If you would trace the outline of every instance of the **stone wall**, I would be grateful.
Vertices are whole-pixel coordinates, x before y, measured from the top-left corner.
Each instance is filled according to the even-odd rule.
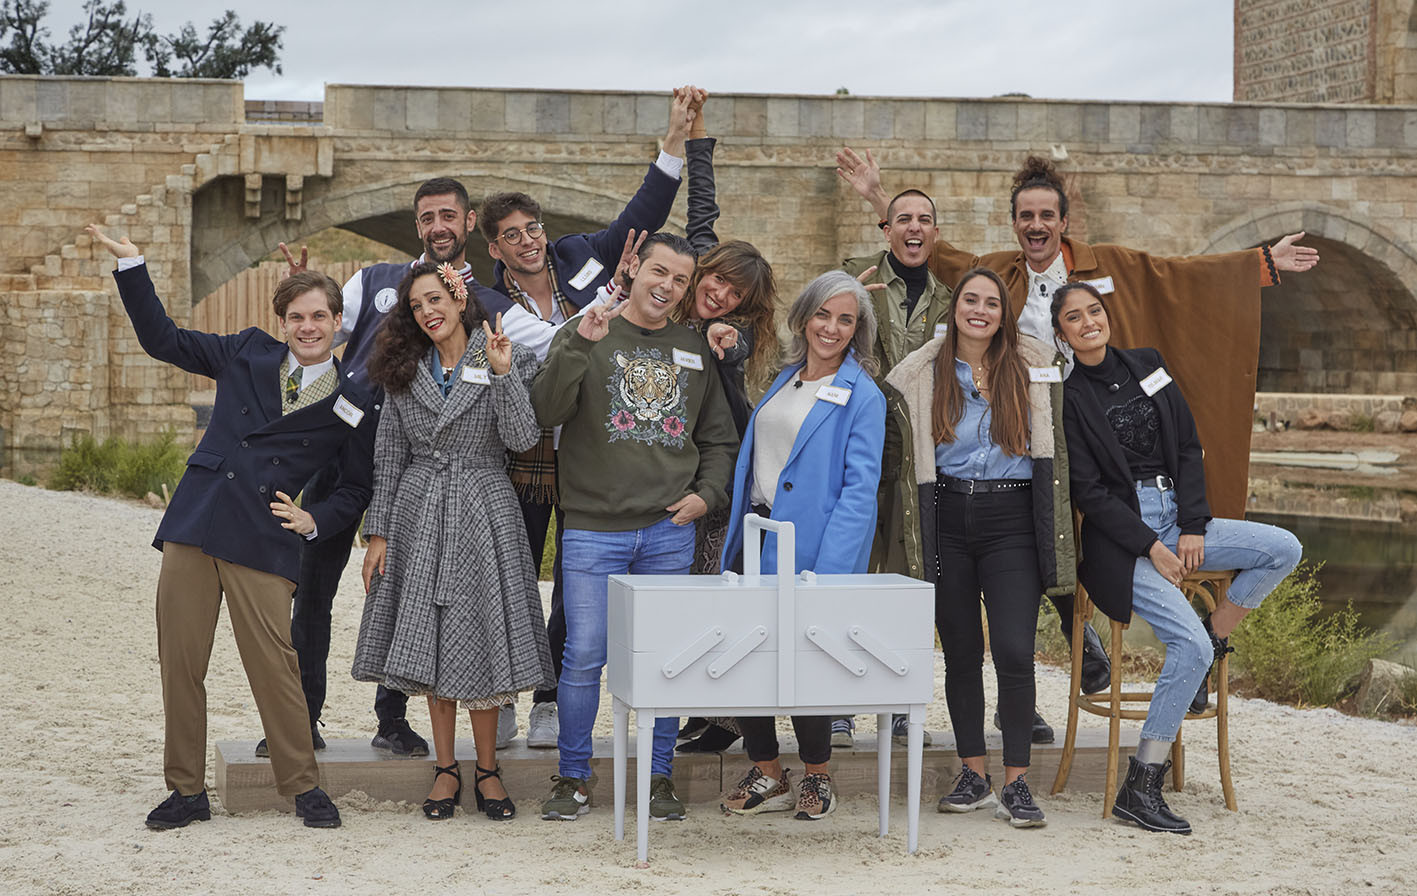
[[[0,77],[0,236],[12,248],[0,265],[0,423],[5,446],[58,447],[66,427],[134,436],[191,425],[180,376],[142,355],[116,305],[107,257],[97,257],[78,229],[89,220],[104,221],[142,246],[174,319],[186,322],[193,301],[277,247],[328,227],[379,223],[412,231],[409,206],[417,184],[437,174],[460,177],[475,196],[503,189],[523,189],[542,200],[548,219],[595,227],[613,219],[641,181],[667,124],[668,97],[643,94],[330,85],[319,124],[247,123],[240,83]],[[1007,199],[1011,175],[1028,152],[1052,155],[1069,181],[1074,236],[1172,255],[1243,249],[1303,228],[1324,244],[1323,276],[1293,277],[1266,295],[1261,387],[1286,391],[1417,392],[1417,108],[1236,105],[716,95],[705,110],[708,129],[718,139],[719,235],[753,241],[773,263],[785,301],[819,271],[884,245],[869,210],[834,174],[834,152],[844,144],[871,150],[882,163],[887,189],[922,188],[937,198],[942,235],[958,245],[983,252],[1013,248]],[[61,348],[88,359],[73,380],[53,380],[34,359],[50,359],[39,344],[56,324],[36,308],[95,320],[97,297],[106,297],[107,323]],[[669,224],[683,227],[683,190]]]

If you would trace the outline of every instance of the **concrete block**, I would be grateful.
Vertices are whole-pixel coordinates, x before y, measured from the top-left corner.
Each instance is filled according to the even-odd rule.
[[[778,137],[795,137],[799,135],[799,105],[795,98],[784,97],[780,98],[767,98],[766,103],[766,129],[763,136]]]
[[[506,131],[505,93],[501,91],[480,90],[472,92],[470,97],[471,117],[471,130],[477,133],[497,133]]]
[[[635,133],[645,136],[662,136],[667,130],[672,97],[665,95],[642,95],[635,98]]]
[[[1082,138],[1082,128],[1083,106],[1076,104],[1050,104],[1047,108],[1049,138],[1054,141],[1065,142],[1078,140]]]
[[[1003,102],[990,102],[985,105],[987,138],[992,141],[1011,142],[1017,140],[1018,121],[1016,104]]]
[[[605,96],[598,94],[574,94],[569,97],[570,128],[576,133],[589,135],[604,133],[604,110]]]
[[[1226,133],[1226,142],[1234,146],[1245,148],[1253,147],[1259,143],[1259,110],[1255,108],[1243,107],[1235,107],[1228,110],[1228,119]]]
[[[844,139],[859,139],[865,135],[864,120],[864,103],[860,100],[841,97],[832,100],[832,136]]]
[[[406,128],[406,110],[405,101],[406,91],[398,88],[378,88],[373,91],[371,128],[378,130],[403,132]]]
[[[570,99],[567,94],[546,94],[537,96],[535,108],[535,129],[538,134],[568,134],[571,130]]]
[[[952,102],[938,101],[925,101],[925,119],[924,123],[925,139],[933,141],[948,141],[956,138],[957,104]]]
[[[1344,110],[1328,109],[1315,110],[1314,143],[1319,146],[1326,147],[1346,147],[1347,135],[1347,119]]]
[[[8,127],[26,123],[37,120],[37,101],[36,90],[37,80],[25,78],[0,78],[0,120]]]
[[[1376,117],[1377,113],[1373,110],[1354,110],[1350,109],[1345,112],[1346,144],[1350,148],[1372,148],[1376,142]]]
[[[799,135],[805,137],[828,137],[832,135],[833,121],[833,100],[827,99],[804,98],[799,100],[798,125]]]
[[[1081,139],[1092,142],[1102,143],[1110,140],[1109,107],[1103,104],[1089,104],[1082,107],[1082,128]]]
[[[1260,109],[1258,119],[1258,141],[1260,145],[1274,146],[1283,144],[1286,139],[1286,109]]]
[[[533,93],[509,91],[504,96],[505,120],[505,128],[507,132],[520,134],[531,133],[535,132],[536,112],[536,97]]]
[[[923,139],[925,131],[924,121],[926,104],[922,101],[914,100],[892,102],[893,131],[895,139],[917,141]]]
[[[1197,107],[1198,123],[1197,139],[1201,144],[1210,145],[1222,145],[1228,141],[1228,119],[1225,107],[1207,105]]]
[[[1199,124],[1199,119],[1197,107],[1193,105],[1172,106],[1170,112],[1169,137],[1172,142],[1179,143],[1194,143],[1197,139]]]
[[[1171,109],[1165,106],[1146,106],[1138,108],[1138,123],[1137,142],[1148,145],[1153,145],[1167,141],[1170,137],[1171,117]]]
[[[760,139],[767,131],[767,116],[766,99],[759,97],[736,97],[734,104],[734,118],[732,130],[733,135]]]
[[[894,116],[891,102],[883,100],[866,101],[864,108],[864,121],[865,137],[873,139],[890,139],[894,137]]]
[[[1140,106],[1119,104],[1111,106],[1108,110],[1108,142],[1130,145],[1137,143],[1140,136]]]
[[[40,121],[60,121],[66,117],[68,100],[67,94],[69,82],[62,80],[51,80],[45,79],[37,82],[35,92],[35,117]]]
[[[439,129],[439,94],[444,91],[426,89],[410,89],[405,95],[405,129],[412,131],[429,131]]]
[[[988,110],[984,104],[975,102],[966,102],[957,104],[956,127],[955,127],[957,139],[969,141],[982,141],[988,139]]]

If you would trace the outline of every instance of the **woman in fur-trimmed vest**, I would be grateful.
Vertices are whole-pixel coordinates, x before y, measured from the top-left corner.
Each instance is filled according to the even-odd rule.
[[[1035,692],[1033,672],[1034,635],[1041,594],[1073,590],[1075,574],[1066,454],[1062,438],[1061,357],[1043,343],[1018,333],[1006,288],[994,272],[975,268],[961,277],[947,315],[949,330],[904,359],[887,377],[893,419],[888,423],[886,465],[895,470],[882,496],[886,531],[878,544],[878,557],[887,568],[935,581],[937,625],[946,663],[946,697],[963,767],[952,791],[940,800],[941,811],[963,811],[998,806],[996,814],[1017,827],[1039,826],[1045,821],[1024,780],[1029,763]],[[981,592],[988,619],[991,650],[997,674],[1004,747],[1005,784],[995,798],[984,745],[983,637],[980,613]]]

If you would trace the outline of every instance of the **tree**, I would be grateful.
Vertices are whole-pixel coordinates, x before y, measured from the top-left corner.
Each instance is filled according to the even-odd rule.
[[[50,5],[42,0],[3,0],[0,4],[0,71],[21,74],[66,74],[112,76],[137,76],[137,55],[140,48],[154,76],[241,79],[254,69],[267,68],[281,74],[279,59],[284,27],[260,21],[244,29],[236,13],[230,10],[212,22],[203,38],[189,21],[177,34],[161,35],[154,30],[151,16],[138,11],[130,17],[124,0],[85,0],[82,8],[86,21],[70,29],[66,43],[51,46],[48,29],[42,25]]]

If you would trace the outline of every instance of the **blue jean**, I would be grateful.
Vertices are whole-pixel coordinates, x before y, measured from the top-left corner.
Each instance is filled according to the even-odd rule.
[[[696,530],[694,525],[678,526],[668,518],[645,528],[614,532],[566,529],[562,539],[563,598],[566,623],[566,639],[558,692],[559,716],[559,774],[563,777],[590,778],[591,736],[599,706],[601,674],[607,657],[607,612],[608,576],[616,574],[688,574],[693,560]],[[666,716],[655,721],[651,773],[670,775],[679,720]]]
[[[1215,657],[1210,638],[1183,593],[1158,572],[1148,556],[1136,560],[1133,582],[1133,612],[1146,621],[1166,648],[1163,669],[1157,681],[1141,736],[1146,739],[1173,742],[1190,704]],[[1228,600],[1240,607],[1253,610],[1292,571],[1302,556],[1302,546],[1292,533],[1274,526],[1240,520],[1212,519],[1205,528],[1203,569],[1238,571],[1228,591]],[[1168,548],[1175,552],[1180,533],[1174,492],[1138,484],[1137,493],[1142,519]]]

